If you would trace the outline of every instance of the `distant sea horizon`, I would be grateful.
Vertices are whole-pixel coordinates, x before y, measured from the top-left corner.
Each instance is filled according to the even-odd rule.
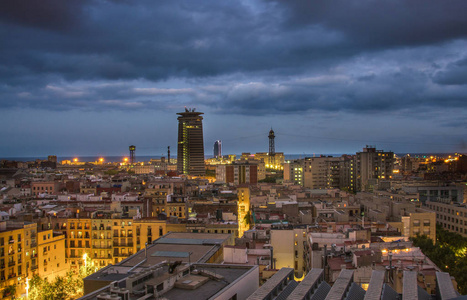
[[[57,156],[57,161],[60,162],[66,160],[72,160],[76,158],[81,162],[95,162],[102,158],[104,159],[104,162],[123,162],[124,158],[129,158],[129,156],[114,155],[104,156]],[[307,157],[320,157],[321,155],[326,156],[339,157],[343,155],[351,155],[356,154],[344,153],[332,154],[324,153],[315,153],[307,154],[284,154],[286,160],[300,159]],[[26,162],[38,160],[47,160],[47,156],[38,156],[36,157],[0,157],[0,160],[17,161],[22,161]],[[397,156],[403,156],[409,154],[412,156],[428,156],[426,155],[440,156],[449,155],[455,153],[448,152],[446,153],[396,153]],[[143,155],[141,156],[136,156],[135,158],[136,162],[147,162],[153,159],[159,159],[167,156],[157,155]],[[208,159],[214,156],[205,154],[205,158]],[[170,157],[176,159],[177,155],[176,154]],[[237,158],[241,156],[241,154],[235,154]]]

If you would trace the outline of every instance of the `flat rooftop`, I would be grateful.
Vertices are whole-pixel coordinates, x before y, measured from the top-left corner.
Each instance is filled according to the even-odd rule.
[[[200,286],[194,290],[190,290],[178,288],[176,286],[171,290],[163,295],[163,297],[173,300],[202,299],[208,299],[223,289],[234,281],[250,271],[253,267],[249,268],[241,267],[240,268],[227,265],[224,267],[209,267],[205,265],[203,267],[197,266],[195,267],[199,270],[203,270],[214,273],[223,277],[223,279],[218,281],[210,279]],[[187,278],[183,278],[184,281]]]
[[[205,233],[195,233],[175,232],[169,232],[169,233],[163,236],[163,238],[170,239],[203,239],[207,240],[211,239],[218,240],[224,240],[229,239],[232,234],[225,234]]]
[[[220,247],[216,245],[213,245],[179,244],[151,244],[153,245],[148,245],[147,250],[142,249],[135,254],[122,261],[119,266],[132,267],[142,262],[146,257],[146,250],[147,252],[147,261],[141,264],[142,267],[149,267],[165,261],[169,262],[180,261],[186,263],[190,262],[193,263],[203,261],[204,256],[210,257],[210,253],[214,254]]]

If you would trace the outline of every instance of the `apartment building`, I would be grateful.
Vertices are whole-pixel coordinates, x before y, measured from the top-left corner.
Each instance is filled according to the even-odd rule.
[[[284,165],[284,181],[287,182],[291,182],[297,185],[303,186],[304,181],[303,166],[300,160],[295,160],[293,161],[287,161]]]
[[[34,181],[30,183],[31,189],[31,191],[33,196],[37,196],[40,194],[57,194],[59,191],[61,184],[60,182],[50,181]]]
[[[304,277],[306,268],[306,263],[304,260],[304,252],[307,239],[307,232],[306,228],[295,228],[293,229],[271,229],[270,233],[271,235],[270,243],[273,248],[275,263],[274,267],[278,269],[285,268],[293,268],[295,278],[299,280]]]
[[[367,145],[362,152],[356,152],[356,169],[357,175],[356,180],[356,190],[361,191],[372,191],[375,185],[382,179],[388,179],[392,178],[394,166],[394,152],[386,152],[382,150],[376,150],[376,147]]]
[[[57,234],[50,230],[38,232],[37,224],[29,222],[0,222],[0,295],[3,295],[3,291],[6,287],[16,285],[16,296],[26,294],[27,280],[32,278],[36,274],[44,278],[52,280],[57,276],[65,275],[68,269],[69,269],[64,255],[65,251],[65,236],[61,234]]]
[[[64,253],[66,254],[67,261],[72,269],[76,270],[84,264],[84,254],[95,261],[100,267],[118,263],[127,257],[132,255],[144,247],[146,243],[150,243],[167,232],[166,227],[166,222],[161,220],[149,218],[147,219],[117,218],[109,212],[97,212],[90,218],[51,219],[54,230],[62,231],[66,237]]]
[[[247,162],[243,163],[235,163],[228,165],[216,165],[216,181],[238,185],[241,184],[256,184],[258,181],[258,173],[259,165],[252,163]]]
[[[446,230],[460,234],[465,237],[467,237],[467,205],[458,203],[454,204],[438,202],[434,201],[427,201],[424,205],[436,213],[436,222],[442,226]]]
[[[65,235],[54,233],[52,229],[44,231],[38,232],[37,237],[37,274],[42,278],[51,281],[58,276],[65,276],[69,269],[64,252],[65,254]]]

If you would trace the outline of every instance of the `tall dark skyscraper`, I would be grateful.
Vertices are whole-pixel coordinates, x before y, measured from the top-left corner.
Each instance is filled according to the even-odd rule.
[[[213,153],[215,158],[221,157],[222,155],[222,141],[220,140],[216,140],[214,144],[214,148]]]
[[[177,113],[179,123],[178,140],[177,163],[177,170],[184,174],[195,176],[201,176],[205,175],[204,154],[204,146],[202,122],[203,118],[201,112],[195,112],[195,109],[189,109],[185,108],[185,112]]]

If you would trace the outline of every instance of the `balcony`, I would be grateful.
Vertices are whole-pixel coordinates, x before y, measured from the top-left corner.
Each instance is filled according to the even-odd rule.
[[[14,242],[14,240],[12,238],[10,241],[9,239],[9,244],[13,244]]]
[[[114,242],[113,245],[115,247],[133,247],[134,244],[132,242],[124,243],[120,243]]]
[[[112,256],[117,257],[127,257],[131,254],[122,253],[118,254],[113,253],[115,254]]]
[[[16,275],[14,272],[13,274],[9,274],[8,276],[8,280],[9,279],[16,277]]]
[[[31,268],[31,270],[35,270],[38,269],[38,265],[32,265]]]
[[[112,245],[95,245],[91,248],[98,249],[111,249],[112,247]]]
[[[30,246],[31,247],[36,247],[37,245],[37,243],[36,242],[32,242]]]
[[[31,255],[32,258],[36,258],[37,257],[37,253],[35,253]]]

